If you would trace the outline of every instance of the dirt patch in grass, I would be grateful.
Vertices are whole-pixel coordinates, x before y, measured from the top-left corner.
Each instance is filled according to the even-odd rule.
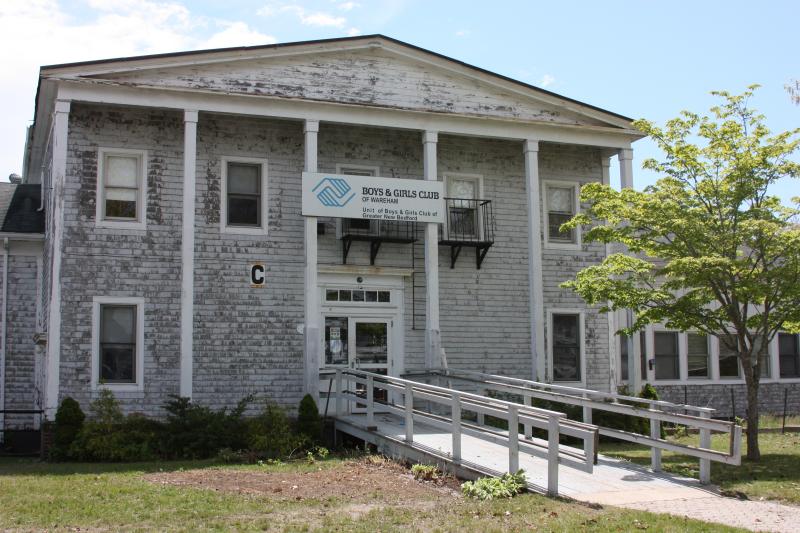
[[[450,476],[436,482],[422,482],[415,480],[407,468],[392,461],[369,457],[364,459],[349,461],[335,467],[306,472],[259,472],[259,470],[215,468],[147,474],[144,479],[156,484],[191,487],[230,493],[258,495],[281,501],[330,500],[348,504],[379,502],[383,505],[397,505],[425,503],[434,506],[449,500],[461,498],[458,481]],[[355,506],[356,514],[361,514],[361,509]],[[366,505],[368,511],[372,506]]]

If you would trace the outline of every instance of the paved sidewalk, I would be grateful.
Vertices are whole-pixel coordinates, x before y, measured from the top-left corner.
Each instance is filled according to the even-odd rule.
[[[716,495],[699,498],[684,498],[680,497],[616,504],[620,507],[659,513],[665,513],[710,522],[714,522],[756,531],[795,533],[800,532],[800,507],[765,501],[740,500]]]

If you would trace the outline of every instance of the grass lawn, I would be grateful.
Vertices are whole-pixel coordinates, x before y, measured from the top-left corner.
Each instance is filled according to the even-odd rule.
[[[751,499],[768,499],[800,504],[800,433],[770,433],[760,432],[759,439],[762,457],[760,462],[751,462],[746,459],[746,435],[742,435],[742,466],[733,466],[712,462],[711,481],[725,491],[744,494]],[[637,464],[650,465],[650,453],[649,448],[627,443],[601,443],[600,450],[604,454],[628,459]],[[699,474],[698,459],[677,454],[673,452],[662,451],[662,467],[666,471],[697,478]],[[713,435],[712,440],[712,448],[726,451],[729,441],[727,435]],[[672,439],[683,444],[699,445],[699,438],[696,434]],[[769,418],[762,422],[762,427],[780,427],[780,419]],[[794,417],[788,422],[792,425],[797,425],[798,419]]]
[[[450,488],[418,483],[401,466],[368,458],[332,458],[312,464],[302,462],[280,465],[223,466],[206,462],[119,464],[48,464],[30,460],[0,459],[0,530],[158,530],[191,531],[199,530],[372,531],[628,531],[647,528],[652,531],[735,531],[731,528],[662,515],[609,508],[595,508],[527,493],[510,500],[483,502],[465,499]],[[336,489],[306,497],[288,496],[304,492],[303,484],[313,479],[329,479]],[[171,483],[164,479],[204,479],[210,486]],[[279,478],[286,488],[258,492],[259,481],[273,487]],[[213,481],[234,478],[239,485],[220,489]]]

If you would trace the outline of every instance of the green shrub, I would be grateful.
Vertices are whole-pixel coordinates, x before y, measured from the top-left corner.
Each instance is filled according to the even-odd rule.
[[[617,413],[595,410],[593,416],[593,421],[596,425],[650,436],[650,421],[645,418],[631,416]],[[645,383],[641,390],[636,396],[644,399],[655,400],[659,399],[657,391],[652,385]],[[620,401],[621,404],[643,407],[643,404],[627,401]],[[620,387],[618,393],[622,395],[630,395],[627,387]],[[661,432],[661,438],[665,438],[666,433],[662,423]],[[604,441],[607,437],[601,437]]]
[[[411,471],[414,478],[421,481],[435,481],[440,478],[440,474],[439,470],[435,466],[420,464],[415,464],[411,467]]]
[[[247,440],[247,448],[261,459],[287,458],[307,447],[309,443],[306,437],[299,435],[293,431],[292,424],[284,411],[276,405],[268,404],[264,412],[248,421]]]
[[[322,422],[317,405],[313,398],[310,394],[306,394],[302,399],[299,405],[297,424],[297,430],[299,434],[307,439],[310,443],[315,444],[321,442],[322,432]]]
[[[159,458],[159,443],[163,430],[163,424],[139,414],[123,415],[118,402],[111,391],[104,389],[90,407],[91,417],[83,426],[70,446],[70,457],[88,461],[144,461]]]
[[[192,403],[189,398],[172,395],[164,408],[168,413],[161,444],[162,454],[167,458],[200,459],[214,457],[221,449],[242,450],[247,447],[247,422],[243,415],[247,407],[253,400],[253,396],[249,396],[241,400],[229,414],[225,409],[215,411],[207,407]]]
[[[480,478],[474,481],[467,481],[461,485],[462,492],[465,496],[483,500],[490,500],[500,498],[510,498],[520,493],[526,489],[527,484],[523,470],[519,470],[516,474],[508,473],[504,474],[500,477],[486,477]]]
[[[55,415],[54,427],[53,444],[49,454],[51,458],[57,460],[63,460],[70,457],[70,449],[73,442],[81,430],[83,426],[86,416],[81,409],[79,403],[70,397],[66,397],[61,403]]]

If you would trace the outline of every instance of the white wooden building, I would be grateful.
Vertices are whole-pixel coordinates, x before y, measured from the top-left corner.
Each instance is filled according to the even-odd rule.
[[[685,384],[694,404],[713,404],[717,386],[743,393],[742,379],[726,374],[715,341],[674,333],[674,353],[664,352],[672,338],[649,329],[644,343],[620,344],[615,317],[601,314],[558,285],[607,255],[605,245],[582,242],[580,231],[560,233],[559,226],[580,208],[579,189],[589,181],[632,187],[632,143],[642,137],[627,118],[384,36],[369,36],[95,61],[42,67],[25,157],[24,185],[40,185],[46,229],[22,236],[3,233],[12,243],[2,268],[37,270],[25,278],[28,291],[2,290],[8,305],[27,305],[28,333],[14,340],[4,311],[3,388],[7,407],[13,390],[30,390],[24,401],[52,416],[60,400],[69,395],[86,406],[103,386],[113,390],[126,410],[158,415],[169,394],[179,394],[213,407],[229,406],[252,392],[293,407],[306,391],[316,392],[320,366],[353,366],[399,376],[409,369],[441,365],[444,352],[448,366],[613,391],[627,378],[627,368],[682,401]],[[302,172],[441,182],[445,208],[442,224],[302,216]],[[767,387],[798,387],[797,338],[774,345]],[[16,372],[9,350],[21,343],[28,371]],[[612,157],[619,160],[619,176],[609,175]],[[35,424],[34,417],[16,417],[14,425]],[[16,248],[31,260],[13,263]]]

